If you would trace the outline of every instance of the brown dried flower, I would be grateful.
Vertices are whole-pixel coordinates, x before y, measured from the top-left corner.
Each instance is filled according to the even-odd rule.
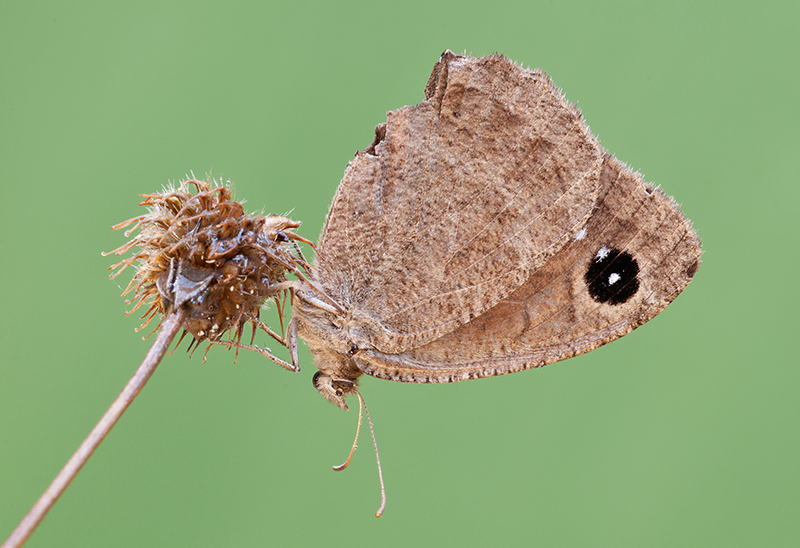
[[[135,265],[136,272],[123,294],[135,293],[126,303],[134,305],[128,314],[147,304],[142,328],[159,314],[159,332],[142,362],[122,391],[56,477],[2,546],[19,547],[24,543],[145,385],[181,328],[194,336],[191,345],[202,340],[226,346],[254,350],[292,371],[298,371],[297,328],[294,320],[290,321],[286,336],[283,332],[283,305],[287,296],[292,296],[299,283],[321,294],[304,276],[309,267],[296,242],[313,243],[292,232],[300,224],[285,217],[245,214],[241,204],[233,201],[229,187],[212,181],[199,181],[192,179],[158,193],[143,195],[147,213],[114,226],[115,230],[134,225],[125,232],[126,238],[138,229],[139,233],[121,247],[103,255],[121,255],[138,246],[139,251],[109,269],[120,268],[109,277],[113,279],[129,266]],[[281,360],[265,349],[241,343],[242,331],[246,322],[253,324],[253,339],[258,326],[290,351],[291,363]],[[278,335],[259,319],[260,306],[268,299],[274,299],[278,308],[282,333]],[[289,282],[286,272],[292,272],[299,280]],[[228,341],[220,341],[227,331]]]
[[[187,307],[187,316],[182,326],[195,340],[258,351],[288,369],[298,369],[294,350],[291,365],[274,356],[265,349],[241,343],[242,330],[248,321],[253,324],[253,338],[257,325],[289,349],[297,346],[261,322],[259,318],[260,308],[266,300],[273,299],[277,306],[283,332],[283,308],[287,294],[291,295],[295,283],[287,280],[287,270],[304,279],[301,269],[307,270],[308,265],[295,242],[313,243],[290,231],[300,224],[282,216],[246,215],[241,204],[233,201],[230,187],[216,183],[191,179],[183,182],[176,188],[170,187],[159,193],[143,195],[147,213],[114,226],[115,231],[133,225],[125,233],[126,237],[138,229],[138,235],[111,253],[121,255],[138,246],[138,252],[109,268],[119,268],[110,278],[114,278],[129,266],[135,265],[136,272],[123,294],[135,293],[125,304],[134,304],[128,314],[147,304],[140,330],[158,315],[161,319],[173,307]],[[220,340],[228,332],[227,341]]]

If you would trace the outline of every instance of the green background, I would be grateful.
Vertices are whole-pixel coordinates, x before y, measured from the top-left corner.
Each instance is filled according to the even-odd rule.
[[[140,213],[138,197],[188,173],[229,177],[249,209],[285,213],[305,222],[299,232],[315,240],[347,160],[369,144],[386,111],[421,101],[428,74],[442,50],[503,53],[529,67],[542,66],[578,105],[604,146],[676,197],[704,240],[705,261],[691,285],[668,310],[634,334],[592,353],[539,370],[447,386],[418,386],[366,378],[361,386],[375,423],[389,499],[384,518],[372,516],[379,502],[376,468],[368,436],[345,473],[330,470],[347,455],[358,415],[332,407],[310,386],[314,366],[304,348],[300,374],[292,374],[259,357],[212,349],[207,364],[180,351],[165,360],[140,396],[29,541],[29,546],[501,546],[795,546],[800,536],[800,370],[794,344],[798,336],[798,201],[800,9],[797,2],[350,2],[20,2],[0,2],[0,360],[0,538],[5,538],[120,391],[148,349],[118,294],[127,281],[106,279],[110,259],[99,256],[125,240],[109,226]]]

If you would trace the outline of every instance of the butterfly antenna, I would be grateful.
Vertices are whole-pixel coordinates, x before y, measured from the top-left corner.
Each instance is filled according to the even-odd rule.
[[[344,470],[349,464],[356,448],[362,422],[362,408],[366,415],[375,451],[381,492],[381,503],[375,515],[379,517],[383,514],[386,504],[386,496],[378,448],[374,433],[374,430],[366,403],[360,393],[356,390],[354,390],[359,399],[359,419],[355,439],[349,455],[346,461],[342,465],[336,466],[332,466],[334,470],[339,471]]]
[[[371,434],[375,451],[381,491],[381,503],[378,510],[376,512],[376,517],[380,517],[385,510],[386,500],[385,489],[377,444],[374,433],[373,424],[372,424],[368,409],[362,397],[358,391],[356,391],[360,401],[364,408]]]
[[[347,468],[351,460],[355,450],[356,449],[362,423],[363,400],[359,395],[359,416],[357,430],[356,429],[355,439],[348,457],[344,463],[340,465],[335,465],[331,468],[336,471],[341,471]]]

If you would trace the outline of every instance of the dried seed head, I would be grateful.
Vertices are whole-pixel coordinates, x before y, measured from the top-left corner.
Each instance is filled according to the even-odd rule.
[[[302,278],[300,270],[309,267],[296,244],[297,240],[311,243],[290,231],[300,224],[282,216],[260,216],[246,214],[240,203],[233,201],[230,187],[213,182],[186,180],[176,188],[166,188],[163,192],[145,195],[141,204],[148,207],[147,213],[114,226],[115,230],[134,225],[125,232],[126,237],[138,229],[138,234],[111,254],[122,255],[137,246],[140,250],[109,269],[119,268],[110,278],[114,278],[126,268],[135,264],[136,272],[123,294],[135,293],[127,303],[133,305],[128,315],[144,305],[149,305],[143,317],[142,329],[156,316],[165,314],[173,306],[188,306],[188,315],[183,327],[198,340],[218,341],[225,332],[232,330],[238,343],[245,323],[258,323],[259,309],[266,299],[275,299],[281,313],[281,300],[292,291],[291,282],[287,283],[286,272],[290,271]]]

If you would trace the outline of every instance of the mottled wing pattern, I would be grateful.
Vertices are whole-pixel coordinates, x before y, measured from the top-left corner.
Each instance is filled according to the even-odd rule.
[[[648,184],[610,154],[605,154],[600,180],[602,188],[597,206],[583,230],[572,236],[568,244],[539,269],[518,289],[487,312],[437,340],[402,353],[391,355],[372,350],[358,353],[354,358],[362,371],[376,377],[411,382],[449,382],[508,373],[547,364],[592,350],[629,332],[658,314],[686,287],[700,264],[701,248],[697,235],[672,198]]]
[[[479,317],[514,292],[529,286],[526,282],[579,233],[596,207],[603,152],[578,113],[541,71],[525,70],[500,55],[477,59],[446,53],[433,70],[423,103],[388,113],[387,123],[376,128],[376,141],[349,164],[332,204],[319,243],[316,280],[324,292],[350,312],[360,326],[360,336],[381,353],[404,353],[451,333]]]

